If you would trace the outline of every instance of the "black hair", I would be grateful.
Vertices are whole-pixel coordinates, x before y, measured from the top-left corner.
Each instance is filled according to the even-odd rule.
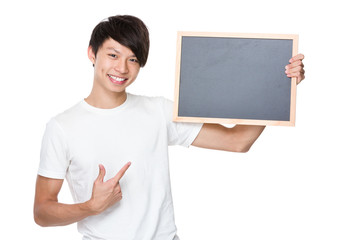
[[[133,16],[127,15],[119,15],[115,16],[112,16],[101,22],[94,28],[91,37],[89,44],[91,46],[95,56],[106,39],[111,38],[118,42],[122,45],[130,49],[135,55],[141,67],[142,67],[146,64],[148,56],[150,42],[149,41],[149,33],[147,28],[145,24],[138,18]]]

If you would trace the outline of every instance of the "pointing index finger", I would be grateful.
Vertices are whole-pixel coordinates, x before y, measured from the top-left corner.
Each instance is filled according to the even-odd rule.
[[[131,163],[132,162],[129,162],[123,166],[120,170],[112,179],[114,181],[118,183],[121,178],[122,178],[129,167],[130,167]]]

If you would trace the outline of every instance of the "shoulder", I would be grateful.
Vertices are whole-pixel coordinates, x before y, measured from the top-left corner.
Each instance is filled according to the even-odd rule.
[[[138,113],[138,111],[140,111],[144,113],[142,114],[147,114],[148,117],[152,116],[152,118],[160,120],[165,120],[166,122],[171,121],[172,117],[173,107],[173,102],[170,100],[164,97],[160,96],[150,96],[132,95],[133,100],[134,104],[133,104]]]
[[[173,103],[171,100],[161,96],[145,96],[141,95],[129,94],[129,96],[132,100],[133,98],[134,103],[137,104],[148,106],[156,106],[163,107],[171,105],[172,107]]]
[[[65,111],[64,111],[57,114],[52,117],[48,123],[48,125],[49,125],[63,129],[68,125],[78,121],[81,119],[86,112],[81,107],[81,101],[66,109]]]

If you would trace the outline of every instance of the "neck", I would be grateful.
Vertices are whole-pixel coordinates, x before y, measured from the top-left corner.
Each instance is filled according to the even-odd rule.
[[[97,108],[106,109],[110,109],[115,108],[119,106],[125,102],[127,98],[127,95],[125,91],[117,93],[116,92],[104,93],[97,91],[93,88],[90,94],[85,100],[87,103]]]

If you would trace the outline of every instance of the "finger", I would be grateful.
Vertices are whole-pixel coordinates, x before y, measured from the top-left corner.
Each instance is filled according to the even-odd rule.
[[[121,193],[121,189],[120,184],[117,184],[114,189],[113,192],[113,194],[117,194]]]
[[[122,169],[111,179],[116,182],[116,183],[120,181],[120,180],[124,175],[128,168],[130,167],[131,163],[132,162],[128,162],[128,163],[124,165]]]
[[[303,54],[300,54],[296,55],[289,60],[290,63],[292,63],[298,60],[303,60],[304,59],[304,55]]]
[[[293,73],[289,73],[288,72],[287,77],[293,77],[302,78],[303,76],[304,75],[300,72],[291,72]]]
[[[122,193],[117,193],[119,194],[114,195],[113,201],[111,202],[115,203],[118,202],[122,200]]]
[[[301,73],[303,69],[301,66],[296,66],[298,67],[291,68],[286,70],[286,74],[290,74]]]
[[[103,165],[101,163],[99,166],[99,173],[97,179],[97,181],[103,182],[104,177],[106,173],[106,171]]]
[[[301,60],[298,60],[286,66],[285,68],[288,69],[295,67],[300,66],[304,67],[304,65]]]

